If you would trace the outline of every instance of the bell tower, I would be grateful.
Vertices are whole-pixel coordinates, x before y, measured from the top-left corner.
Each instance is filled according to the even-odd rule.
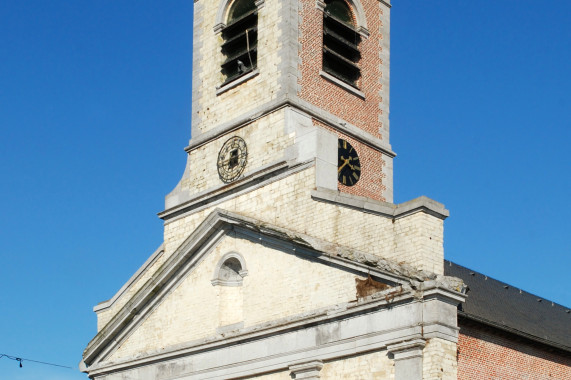
[[[425,268],[442,267],[442,239],[430,239],[431,251],[438,252],[437,259],[418,260],[418,246],[411,251],[396,243],[398,223],[387,224],[391,231],[372,247],[369,239],[394,217],[398,205],[393,204],[393,153],[389,140],[390,3],[383,0],[196,0],[194,4],[192,123],[191,138],[186,150],[188,157],[183,177],[166,199],[165,210],[158,215],[165,221],[166,252],[172,249],[216,207],[344,245],[369,251],[383,258],[394,258]],[[384,210],[377,213],[385,217],[352,230],[343,226],[347,223],[363,224],[363,206],[372,204]],[[439,217],[435,228],[441,232],[443,218]]]
[[[190,157],[183,178],[173,193],[167,197],[167,210],[192,200],[196,194],[223,186],[229,189],[244,184],[280,161],[291,167],[313,158],[317,171],[315,186],[388,202],[392,201],[392,160],[394,156],[389,143],[389,53],[390,3],[377,0],[232,0],[210,1],[199,0],[194,3],[192,137],[186,149]],[[218,154],[224,142],[234,135],[240,137],[247,147],[247,157],[239,177],[222,179],[217,168]],[[341,144],[351,150],[352,160],[341,168],[349,156],[337,154]]]

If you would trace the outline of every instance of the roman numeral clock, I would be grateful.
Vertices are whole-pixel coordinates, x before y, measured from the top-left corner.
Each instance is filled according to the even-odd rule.
[[[354,186],[358,181],[361,174],[361,169],[357,151],[352,147],[350,143],[343,139],[338,139],[338,182],[346,186]]]

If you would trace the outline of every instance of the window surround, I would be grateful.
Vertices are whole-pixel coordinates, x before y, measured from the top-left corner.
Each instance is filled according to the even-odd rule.
[[[367,23],[366,21],[364,9],[361,3],[357,0],[343,0],[347,2],[354,12],[355,18],[356,30],[362,37],[367,38],[369,37],[370,33],[367,27]],[[316,8],[325,14],[325,9],[326,3],[322,0],[316,0]]]
[[[248,273],[245,260],[239,253],[235,252],[229,252],[222,257],[217,264],[214,271],[213,277],[211,281],[212,285],[215,286],[219,285],[224,286],[242,286],[243,279]],[[238,271],[239,279],[225,280],[220,278],[220,272],[224,264],[230,259],[236,259],[240,264],[241,269]]]
[[[234,0],[223,0],[220,4],[216,15],[215,24],[213,28],[215,34],[219,34],[226,25],[227,14],[229,9],[231,5]],[[255,0],[255,4],[258,10],[262,9],[265,3],[265,0]]]
[[[231,89],[236,87],[242,83],[245,82],[259,74],[259,69],[257,68],[255,69],[247,72],[231,81],[220,86],[216,87],[216,94],[217,96]]]
[[[235,87],[255,76],[259,74],[257,63],[254,66],[242,73],[237,75],[226,76],[221,85],[216,87],[216,97],[226,91]],[[236,0],[224,0],[220,2],[216,16],[215,23],[213,30],[215,35],[222,34],[227,25],[226,23],[228,19],[230,9]],[[254,0],[255,11],[256,15],[264,5],[266,0]],[[259,40],[257,36],[255,40]]]
[[[319,75],[326,80],[363,99],[366,97],[360,89],[361,68],[358,62],[361,60],[361,52],[359,46],[362,39],[367,38],[370,34],[368,30],[363,5],[357,0],[339,0],[345,4],[351,14],[352,21],[349,24],[345,21],[338,19],[327,11],[327,0],[316,0],[316,8],[323,13],[323,45],[322,66]],[[355,41],[351,44],[351,34],[357,37],[359,41]],[[343,70],[339,65],[346,66]]]
[[[320,73],[320,76],[329,81],[341,87],[351,93],[365,100],[365,94],[356,87],[353,86],[345,82],[326,72],[322,70],[320,70],[319,75]]]

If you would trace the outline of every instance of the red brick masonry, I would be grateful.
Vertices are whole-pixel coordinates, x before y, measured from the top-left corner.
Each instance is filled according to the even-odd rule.
[[[520,379],[533,380],[571,380],[571,354],[557,350],[552,350],[541,344],[526,340],[517,337],[486,326],[472,323],[465,324],[460,321],[460,332],[458,346],[458,380],[488,379],[501,380],[516,380]]]
[[[347,140],[357,151],[361,165],[361,177],[355,186],[348,186],[338,183],[338,190],[342,192],[365,197],[381,201],[385,201],[384,193],[386,189],[384,182],[386,175],[383,171],[385,164],[382,153],[366,145],[361,143],[349,136],[340,133],[323,123],[314,119],[314,124],[336,133],[338,137]]]
[[[301,54],[301,72],[299,97],[341,118],[381,139],[379,115],[382,111],[378,108],[382,100],[380,93],[382,87],[380,80],[383,74],[381,70],[382,62],[379,56],[382,36],[380,32],[381,26],[380,16],[382,10],[378,0],[363,0],[370,36],[363,39],[359,47],[362,57],[359,63],[362,76],[358,88],[366,95],[364,100],[335,84],[331,83],[318,75],[322,67],[323,27],[323,13],[317,9],[315,0],[302,0],[302,10],[300,14],[302,19],[300,41],[302,47]]]

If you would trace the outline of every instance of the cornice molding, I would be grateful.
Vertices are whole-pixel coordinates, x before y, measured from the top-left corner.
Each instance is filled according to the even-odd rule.
[[[216,139],[223,135],[227,134],[246,126],[259,119],[285,107],[293,107],[326,124],[333,129],[350,136],[363,144],[383,153],[392,158],[396,155],[389,144],[352,124],[297,97],[282,96],[280,99],[273,100],[213,129],[193,137],[190,141],[188,146],[184,148],[187,153]]]
[[[366,197],[358,196],[322,188],[318,188],[312,191],[311,195],[313,199],[347,207],[389,218],[399,219],[418,212],[423,212],[443,220],[449,216],[449,212],[444,205],[425,196],[422,196],[400,204],[396,204],[374,200]]]

